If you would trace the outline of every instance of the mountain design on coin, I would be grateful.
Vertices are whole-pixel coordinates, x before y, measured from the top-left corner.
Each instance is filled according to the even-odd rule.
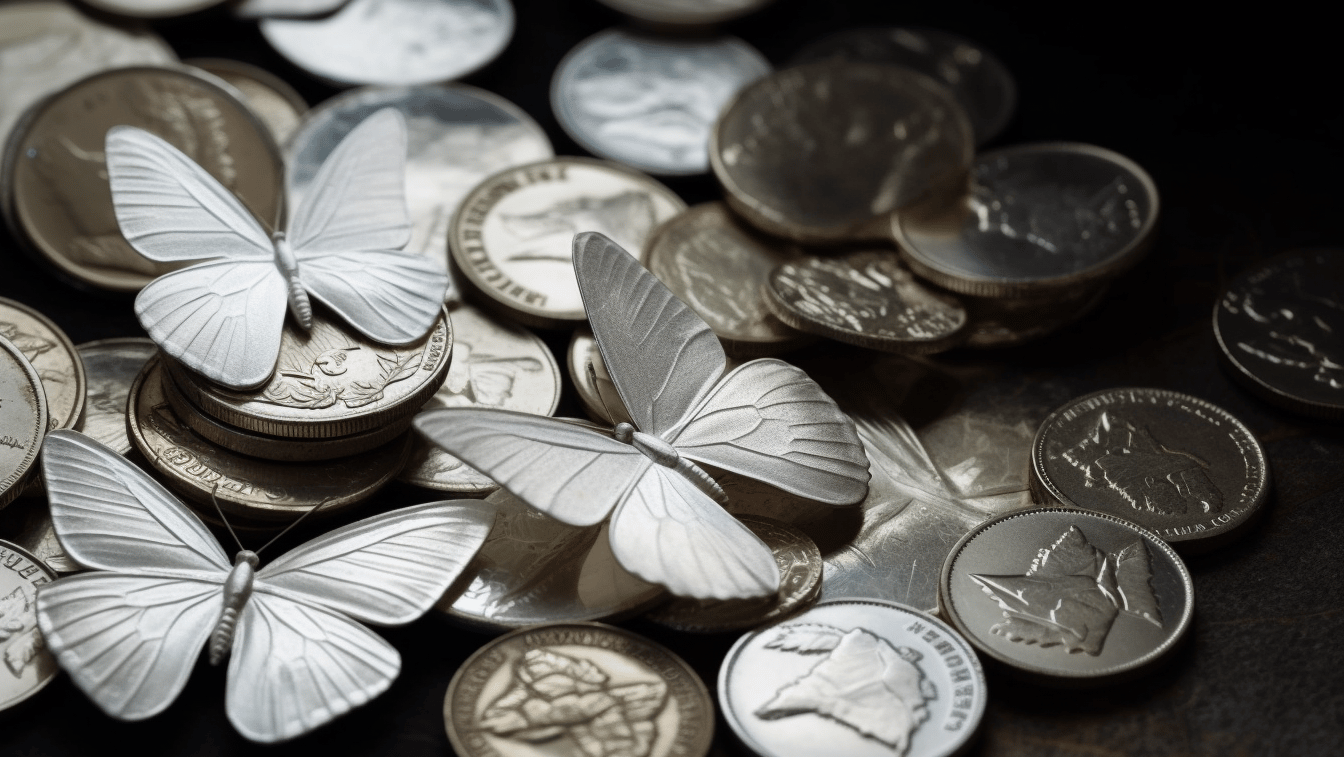
[[[1208,464],[1191,454],[1171,448],[1157,441],[1148,428],[1134,425],[1119,415],[1107,411],[1102,413],[1091,433],[1063,453],[1063,459],[1085,474],[1084,485],[1090,488],[1102,484],[1118,494],[1136,510],[1168,515],[1183,514],[1192,509],[1205,514],[1221,512],[1224,502],[1223,496],[1207,473]]]
[[[783,627],[765,648],[805,655],[827,655],[806,674],[781,688],[771,700],[755,711],[757,717],[770,720],[810,713],[831,719],[892,748],[898,756],[908,751],[912,734],[929,718],[927,702],[938,698],[936,688],[918,666],[922,653],[905,647],[893,647],[889,642],[860,627],[848,631],[823,624],[799,624]]]
[[[33,601],[22,584],[0,599],[0,645],[3,649],[3,658],[6,667],[15,678],[21,678],[24,670],[45,647],[42,637],[37,631],[37,619]]]
[[[648,757],[659,734],[655,720],[668,703],[667,682],[657,679],[613,686],[609,675],[591,661],[570,656],[546,647],[528,649],[515,665],[511,687],[488,706],[480,716],[479,726],[496,735],[538,744],[568,736],[587,757]]]
[[[1157,598],[1151,585],[1152,571],[1150,553],[1141,538],[1111,555],[1092,546],[1078,527],[1072,526],[1049,547],[1041,549],[1024,575],[969,575],[982,591],[1000,605],[1006,620],[990,630],[1012,641],[1044,647],[1060,646],[1069,653],[1085,652],[1093,656],[1099,655],[1115,620],[1122,611],[1162,628],[1162,618]]]

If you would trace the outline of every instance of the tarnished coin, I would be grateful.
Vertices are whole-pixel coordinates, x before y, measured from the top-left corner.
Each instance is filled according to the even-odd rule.
[[[591,330],[585,326],[575,330],[567,352],[567,365],[570,377],[587,414],[594,420],[609,426],[614,426],[622,422],[633,423],[605,367]]]
[[[48,503],[45,497],[26,496],[16,499],[0,511],[0,539],[19,546],[38,559],[50,569],[58,573],[68,573],[82,569],[64,550],[55,532]],[[37,481],[41,478],[35,475],[30,481]],[[4,621],[0,614],[0,626]]]
[[[1035,509],[991,519],[961,539],[943,567],[939,591],[939,612],[984,655],[1037,682],[1061,685],[1086,685],[1108,683],[1144,673],[1170,651],[1188,630],[1193,608],[1193,584],[1188,570],[1170,546],[1150,532],[1109,514],[1070,509]]]
[[[689,598],[676,598],[643,616],[652,622],[680,631],[703,633],[717,633],[747,629],[774,622],[802,611],[818,597],[821,588],[823,565],[821,555],[815,543],[802,531],[775,520],[753,516],[737,516],[739,520],[770,547],[780,572],[780,586],[776,595],[762,598],[739,600],[700,600]]]
[[[269,43],[286,58],[315,76],[341,85],[375,84],[402,85],[431,83],[464,77],[493,60],[506,46],[514,30],[514,10],[509,0],[351,0],[332,15],[314,19],[265,18],[259,27]]]
[[[987,683],[973,649],[957,632],[935,617],[900,604],[873,600],[843,600],[821,603],[799,616],[747,634],[734,645],[720,667],[718,697],[725,718],[738,737],[759,757],[873,757],[953,755],[968,744],[981,721],[987,701]]]
[[[711,696],[693,669],[668,649],[629,631],[596,623],[557,623],[514,631],[484,646],[464,662],[450,682],[444,704],[444,723],[454,752],[462,757],[492,757],[517,754],[627,755],[631,757],[705,757],[713,741],[714,717]]]
[[[0,677],[0,712],[27,699],[45,687],[60,672],[55,657],[48,649],[37,625],[36,596],[39,587],[56,580],[56,575],[40,560],[16,545],[0,540],[0,653],[9,674]]]
[[[960,301],[967,309],[969,320],[964,346],[976,348],[995,348],[1012,346],[1044,337],[1082,318],[1096,308],[1105,298],[1111,282],[1103,282],[1098,285],[1082,286],[1052,294],[1048,297],[1001,298],[960,295]]]
[[[268,128],[278,144],[284,145],[298,127],[308,108],[306,101],[284,80],[264,69],[244,62],[217,58],[199,58],[183,61],[188,65],[194,66],[222,79],[242,93],[244,102]]]
[[[771,72],[770,63],[754,48],[736,37],[686,38],[659,36],[619,29],[607,29],[583,41],[566,55],[554,73],[551,86],[551,104],[559,123],[572,138],[591,153],[658,175],[693,175],[709,171],[708,144],[710,131],[722,108],[742,86]]]
[[[768,308],[763,291],[771,269],[803,255],[794,245],[764,236],[737,220],[723,203],[711,201],[691,208],[658,226],[646,242],[644,265],[710,325],[728,352],[740,357],[755,357],[781,353],[814,340],[781,321]]]
[[[1101,391],[1078,398],[1055,411],[1041,426],[1032,445],[1033,488],[1040,501],[1105,512],[1136,522],[1171,543],[1183,543],[1191,549],[1206,549],[1222,543],[1254,518],[1269,496],[1270,476],[1265,451],[1250,429],[1224,410],[1204,400],[1168,390],[1127,388]]]
[[[158,346],[149,338],[110,338],[86,343],[76,346],[85,369],[87,389],[84,415],[79,430],[123,456],[134,448],[127,434],[127,402],[132,383],[149,359],[158,353]]]
[[[803,242],[818,243],[885,237],[884,215],[959,184],[970,165],[974,143],[971,126],[963,110],[944,87],[914,70],[866,63],[821,62],[779,71],[744,88],[722,113],[711,136],[710,161],[732,207],[754,225],[769,233]]]
[[[563,157],[502,171],[481,182],[462,202],[451,226],[449,241],[453,261],[471,288],[481,294],[481,304],[529,325],[545,328],[571,327],[586,318],[572,264],[572,239],[577,232],[599,231],[635,256],[642,258],[646,240],[656,226],[686,209],[686,205],[675,193],[648,176],[612,162],[572,157]]]
[[[240,455],[212,443],[192,431],[176,415],[163,393],[163,382],[171,380],[163,369],[161,357],[151,360],[135,380],[129,398],[127,423],[135,446],[161,475],[167,486],[213,515],[212,493],[229,516],[237,515],[246,520],[279,522],[281,526],[320,504],[325,512],[335,512],[363,502],[394,477],[404,464],[409,450],[409,434],[386,445],[358,455],[320,462],[298,463],[276,462]]]
[[[721,23],[756,11],[769,4],[774,0],[598,0],[605,5],[632,18],[658,25],[679,26],[704,26]]]
[[[39,374],[20,349],[7,339],[0,335],[0,508],[10,502],[22,491],[26,478],[33,470],[46,433],[50,427],[48,404]]]
[[[1214,309],[1213,326],[1223,360],[1234,378],[1268,401],[1295,412],[1335,420],[1344,419],[1344,249],[1316,249],[1283,253],[1233,279]]]
[[[169,374],[190,404],[224,423],[252,432],[278,437],[320,439],[355,435],[411,418],[439,388],[446,377],[454,339],[449,319],[445,311],[427,335],[403,347],[383,345],[365,338],[314,303],[312,328],[306,331],[287,317],[282,334],[279,361],[273,376],[262,387],[245,391],[229,390],[196,375],[176,362],[166,363]]]
[[[665,597],[664,588],[643,581],[621,568],[609,546],[607,525],[580,527],[566,525],[532,508],[504,490],[498,490],[485,499],[482,507],[494,508],[496,521],[484,545],[456,583],[446,592],[435,608],[450,618],[478,630],[501,631],[549,622],[568,622],[623,618],[635,615]]]
[[[956,298],[934,291],[920,283],[900,262],[896,253],[887,251],[863,251],[839,257],[812,256],[779,264],[769,275],[763,289],[769,309],[783,322],[797,329],[873,349],[909,354],[923,354],[947,350],[964,338],[968,320],[966,310]]]
[[[901,66],[913,69],[942,83],[965,109],[974,129],[977,144],[984,144],[999,134],[1011,118],[1016,102],[1016,85],[1009,71],[992,53],[970,40],[944,31],[898,27],[849,29],[829,35],[804,47],[794,58],[794,63],[803,64],[826,60],[857,61]]]
[[[88,4],[98,10],[121,16],[145,18],[165,18],[189,14],[219,4],[223,0],[86,0]]]
[[[551,157],[554,153],[545,132],[533,119],[515,105],[492,93],[462,84],[433,86],[360,88],[329,99],[311,110],[285,150],[288,160],[287,189],[292,208],[302,200],[321,165],[348,133],[376,110],[391,107],[403,113],[409,134],[404,189],[413,231],[406,249],[448,265],[448,228],[462,200],[484,178],[499,171]],[[461,296],[456,283],[446,295],[451,302]]]
[[[545,343],[535,335],[518,326],[497,321],[468,305],[461,304],[451,310],[454,340],[453,357],[445,383],[423,407],[423,411],[447,407],[470,406],[497,408],[548,416],[555,412],[561,396],[561,380],[558,364]],[[431,489],[466,495],[482,496],[499,488],[495,482],[422,438],[416,437],[410,461],[398,478],[403,482]]]
[[[1137,262],[1150,249],[1159,208],[1157,188],[1143,168],[1116,152],[1090,145],[1071,143],[1045,143],[998,149],[979,155],[972,166],[969,190],[959,200],[893,216],[892,231],[903,256],[917,274],[956,292],[987,297],[1039,296],[1074,290],[1113,278]]]
[[[77,83],[39,105],[12,139],[14,218],[33,247],[60,272],[85,285],[134,293],[159,275],[182,265],[151,262],[133,250],[123,237],[114,214],[103,151],[106,133],[115,124],[141,127],[171,142],[237,196],[256,217],[274,227],[281,211],[283,162],[272,135],[244,104],[223,87],[183,69],[125,68],[94,75]]]
[[[40,376],[47,400],[50,430],[62,428],[76,428],[82,417],[85,405],[86,381],[84,366],[79,354],[64,332],[43,314],[21,303],[0,297],[0,335],[6,338],[22,352]]]

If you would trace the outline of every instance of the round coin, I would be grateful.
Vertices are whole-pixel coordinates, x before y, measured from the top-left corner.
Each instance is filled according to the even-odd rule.
[[[587,414],[595,421],[612,427],[621,422],[633,423],[606,369],[591,330],[585,326],[574,330],[567,353],[567,365],[571,379]]]
[[[1098,306],[1105,298],[1111,282],[1103,282],[1099,285],[1083,286],[1057,293],[1049,297],[1017,298],[996,298],[961,295],[960,300],[967,310],[970,322],[964,346],[976,348],[995,348],[1012,346],[1044,337],[1082,318]]]
[[[545,342],[521,327],[497,321],[464,303],[451,310],[454,340],[453,358],[444,384],[423,407],[422,412],[447,407],[489,407],[547,416],[551,415],[559,404],[561,385],[559,367]],[[500,488],[494,481],[417,435],[409,463],[398,478],[403,482],[426,488],[469,496],[483,496]]]
[[[50,422],[46,396],[39,375],[20,349],[7,339],[0,335],[0,508],[9,503],[22,491],[26,478],[33,470]]]
[[[885,237],[883,216],[952,187],[963,181],[973,153],[973,132],[964,112],[944,86],[913,70],[867,63],[821,62],[779,71],[745,87],[723,111],[711,135],[710,162],[732,208],[765,232],[803,242],[820,243]]]
[[[101,340],[81,344],[76,347],[85,369],[87,389],[84,415],[78,430],[122,455],[129,453],[133,447],[127,433],[127,406],[131,385],[148,360],[159,353],[157,345],[150,339],[133,337]]]
[[[284,80],[266,70],[250,64],[232,60],[213,58],[198,58],[183,62],[218,77],[237,89],[243,96],[243,101],[268,128],[278,144],[284,145],[297,128],[308,108],[306,101]]]
[[[1241,274],[1232,281],[1214,308],[1213,325],[1223,362],[1233,377],[1262,398],[1296,413],[1337,420],[1344,419],[1344,251],[1335,248],[1287,252]]]
[[[693,175],[709,170],[708,143],[710,131],[724,105],[742,86],[771,72],[770,63],[754,48],[736,37],[688,38],[656,36],[619,29],[607,29],[585,40],[567,54],[555,71],[551,86],[551,104],[559,123],[572,138],[591,153],[658,175]]]
[[[1109,513],[1138,523],[1167,541],[1195,549],[1207,549],[1226,541],[1252,520],[1269,497],[1270,477],[1265,451],[1249,428],[1224,410],[1201,399],[1164,389],[1109,389],[1080,397],[1055,411],[1041,424],[1032,446],[1033,487],[1039,500]]]
[[[471,564],[435,607],[449,618],[474,629],[497,632],[549,622],[571,622],[624,618],[638,613],[666,596],[662,587],[641,581],[620,566],[610,548],[606,524],[587,527],[569,526],[539,512],[501,488],[486,498],[482,506],[495,508],[496,517],[492,531]]]
[[[780,264],[769,275],[763,290],[767,304],[779,319],[793,328],[873,349],[906,354],[925,354],[947,350],[964,338],[968,320],[966,310],[956,298],[924,287],[900,262],[896,253],[885,251],[863,251],[836,258],[813,256]]]
[[[743,636],[730,650],[719,671],[718,697],[724,717],[737,736],[759,757],[830,757],[891,757],[895,755],[943,756],[957,753],[970,742],[981,720],[987,701],[987,685],[976,655],[965,639],[939,619],[901,604],[875,600],[839,600],[821,603],[802,614]]]
[[[158,276],[183,265],[152,262],[139,254],[124,239],[114,213],[103,153],[106,133],[115,124],[141,127],[169,141],[235,194],[258,219],[274,228],[281,212],[283,161],[269,130],[233,94],[208,79],[183,70],[159,68],[122,68],[85,78],[39,105],[12,138],[13,211],[17,224],[45,261],[80,284],[133,293]]]
[[[952,204],[934,205],[892,216],[892,230],[903,257],[916,273],[955,292],[988,297],[1024,297],[1065,292],[1111,279],[1137,262],[1150,248],[1160,205],[1156,185],[1141,167],[1118,153],[1090,145],[1070,143],[1044,143],[999,149],[979,155],[972,166],[969,192]]]
[[[692,668],[665,647],[625,630],[596,623],[556,623],[515,631],[489,643],[467,659],[451,679],[444,704],[444,723],[455,754],[468,757],[532,753],[540,740],[565,754],[606,755],[640,755],[644,757],[705,757],[712,743],[715,716],[709,693]]]
[[[793,58],[796,65],[826,60],[857,61],[901,66],[915,70],[945,85],[965,110],[973,127],[977,144],[984,144],[999,134],[1010,119],[1016,103],[1016,85],[1010,73],[997,57],[972,41],[947,32],[925,29],[893,28],[861,28],[840,31],[807,45]]]
[[[480,303],[526,324],[543,328],[571,327],[586,318],[572,263],[573,236],[580,231],[599,231],[642,260],[646,239],[656,226],[686,209],[686,205],[675,193],[648,176],[615,163],[583,158],[563,157],[502,171],[483,181],[462,202],[453,221],[449,238],[453,261],[474,291],[481,293]]]
[[[238,18],[255,19],[272,17],[289,18],[305,18],[326,16],[341,8],[349,0],[237,0],[230,5],[231,12]]]
[[[490,62],[505,48],[514,30],[514,12],[509,0],[352,0],[330,16],[313,19],[264,18],[259,26],[267,41],[286,58],[315,76],[342,85],[374,84],[405,85],[429,83],[462,78]]]
[[[41,586],[56,580],[56,574],[37,558],[19,546],[0,540],[0,653],[6,664],[8,674],[0,678],[0,712],[27,699],[45,687],[60,672],[56,660],[48,649],[37,626],[36,593]]]
[[[598,0],[605,5],[632,18],[658,25],[679,26],[705,26],[722,23],[756,11],[774,1],[772,0]]]
[[[219,4],[223,0],[86,0],[94,9],[120,16],[147,18],[165,18],[189,14]]]
[[[86,382],[85,370],[79,354],[64,332],[43,314],[21,303],[0,297],[0,333],[22,352],[40,376],[47,399],[50,429],[75,428],[81,420],[85,406]]]
[[[1115,682],[1147,671],[1175,646],[1189,628],[1193,607],[1193,584],[1187,568],[1173,550],[1159,538],[1129,522],[1104,513],[1067,509],[1034,509],[990,519],[966,535],[956,544],[943,567],[939,590],[939,612],[985,656],[1036,682],[1058,685],[1090,685]]]
[[[809,537],[797,529],[775,520],[741,514],[738,519],[770,547],[780,572],[780,587],[776,595],[764,598],[740,600],[700,600],[689,598],[677,598],[645,615],[646,619],[678,631],[701,633],[716,633],[740,630],[764,625],[800,612],[817,598],[821,589],[823,565],[820,551]]]

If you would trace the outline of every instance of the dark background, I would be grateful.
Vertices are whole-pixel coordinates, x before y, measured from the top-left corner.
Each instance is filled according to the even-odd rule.
[[[1163,670],[1118,688],[1063,693],[1020,684],[991,671],[991,703],[974,753],[989,755],[1322,755],[1344,753],[1344,651],[1344,576],[1339,545],[1344,529],[1344,428],[1275,410],[1237,388],[1217,366],[1209,316],[1218,293],[1232,275],[1276,253],[1301,246],[1340,246],[1344,121],[1335,29],[1304,9],[1276,4],[1246,15],[1227,7],[1197,16],[1171,3],[1073,4],[1059,12],[952,2],[916,3],[781,0],[727,27],[781,66],[803,45],[832,31],[865,24],[941,28],[974,39],[996,54],[1018,79],[1017,116],[991,146],[1043,140],[1087,141],[1121,152],[1148,169],[1162,193],[1159,239],[1147,259],[1116,282],[1104,304],[1081,321],[1037,343],[990,353],[948,355],[951,363],[978,363],[1065,383],[1079,393],[1121,384],[1182,390],[1220,404],[1250,425],[1268,449],[1276,490],[1260,523],[1242,541],[1189,562],[1198,594],[1192,638]],[[75,755],[122,749],[145,755],[233,755],[261,751],[232,731],[223,714],[224,672],[201,663],[177,704],[151,721],[129,725],[108,720],[63,677],[23,706],[0,715],[0,754]],[[286,753],[440,755],[451,753],[442,724],[442,698],[454,670],[486,639],[429,619],[383,633],[403,654],[404,670],[390,691],[366,707],[278,750]],[[491,67],[466,80],[514,101],[543,125],[559,154],[585,154],[557,126],[547,101],[550,77],[561,57],[580,40],[622,19],[593,0],[515,0],[517,28],[510,46]],[[0,236],[0,294],[36,306],[58,323],[75,342],[140,334],[129,299],[73,289],[21,254],[14,239]],[[313,104],[335,93],[274,53],[255,29],[219,9],[153,24],[182,57],[230,57],[260,65],[284,77]],[[668,644],[689,660],[713,689],[719,662],[734,638],[682,636],[634,622],[625,625]],[[713,178],[708,176],[666,181],[691,204],[719,197]],[[384,507],[426,498],[408,489],[393,489],[379,499]],[[720,720],[717,751],[736,753]],[[563,365],[565,334],[546,337]],[[578,414],[574,397],[566,395],[561,411]]]

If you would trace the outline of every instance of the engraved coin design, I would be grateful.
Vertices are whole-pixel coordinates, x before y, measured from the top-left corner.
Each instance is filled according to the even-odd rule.
[[[773,2],[773,0],[598,0],[606,6],[636,19],[662,25],[679,26],[702,26],[722,23],[753,12]]]
[[[161,359],[150,360],[132,386],[128,407],[128,423],[134,444],[175,492],[198,505],[198,510],[215,520],[212,493],[227,513],[255,523],[268,521],[284,525],[321,503],[325,511],[335,512],[362,502],[391,480],[404,464],[409,448],[409,434],[373,451],[349,457],[310,463],[275,462],[238,454],[214,444],[192,431],[175,413],[163,393],[163,382],[171,380],[163,368]]]
[[[466,76],[493,60],[506,46],[514,30],[514,10],[509,0],[352,0],[331,15],[315,19],[262,19],[259,27],[269,43],[291,62],[316,76],[343,85],[371,84],[408,85],[450,80]]]
[[[711,136],[710,161],[732,208],[763,231],[802,242],[817,243],[886,236],[880,217],[961,182],[972,158],[973,134],[965,114],[946,89],[928,77],[908,69],[864,63],[822,62],[779,71],[744,88],[722,113]]]
[[[744,600],[699,600],[679,597],[645,615],[651,621],[680,631],[714,633],[746,629],[777,621],[801,611],[820,594],[823,565],[820,552],[810,538],[800,530],[771,519],[745,515],[737,518],[770,547],[780,571],[780,589],[776,596]]]
[[[1318,249],[1284,253],[1234,278],[1214,308],[1213,325],[1223,361],[1235,379],[1263,398],[1292,411],[1323,418],[1344,419],[1344,250]]]
[[[1188,628],[1193,610],[1193,585],[1188,570],[1170,546],[1150,532],[1109,514],[1069,509],[1035,509],[991,519],[963,537],[945,563],[940,581],[939,610],[981,653],[1017,672],[1043,683],[1104,683],[1145,672],[1176,645]]]
[[[957,632],[933,616],[896,603],[856,599],[821,603],[800,615],[746,635],[731,648],[720,669],[718,691],[720,706],[729,725],[754,753],[763,757],[842,755],[881,757],[955,754],[968,743],[979,725],[987,700],[987,684],[973,649]]]
[[[127,401],[132,383],[149,359],[158,353],[158,347],[148,338],[115,338],[84,343],[75,347],[85,368],[87,389],[84,415],[79,430],[123,456],[132,450],[132,444],[127,434]]]
[[[38,559],[19,546],[0,540],[0,660],[0,711],[13,707],[43,689],[60,672],[55,658],[48,649],[37,626],[36,593],[39,587],[56,580],[56,574]]]
[[[1159,207],[1156,185],[1141,167],[1118,153],[1090,145],[1070,143],[1045,143],[998,149],[979,155],[972,166],[969,192],[952,204],[893,216],[892,227],[899,249],[916,273],[955,292],[988,297],[1020,297],[1066,291],[1112,278],[1138,261],[1150,248]]]
[[[1201,399],[1174,392],[1155,389],[1113,389],[1083,396],[1056,410],[1041,426],[1032,445],[1033,488],[1041,501],[1106,512],[1136,522],[1167,541],[1196,549],[1213,547],[1232,536],[1255,517],[1269,496],[1270,477],[1264,448],[1247,427],[1224,410]]]
[[[41,378],[48,405],[50,429],[76,427],[82,416],[85,404],[86,381],[85,370],[79,354],[64,332],[44,315],[21,303],[0,297],[0,335],[6,338],[23,353]]]
[[[492,407],[547,416],[553,414],[559,402],[561,391],[559,367],[546,344],[535,335],[516,325],[499,322],[464,303],[451,310],[454,339],[453,357],[445,383],[421,409],[426,410],[456,406]],[[409,462],[398,480],[421,487],[467,495],[485,496],[499,487],[495,482],[422,438],[417,437]]]
[[[463,198],[486,177],[510,167],[550,158],[554,151],[541,127],[521,109],[496,95],[468,85],[453,84],[432,86],[360,88],[329,99],[311,110],[285,151],[288,158],[287,190],[291,206],[298,206],[323,163],[343,138],[368,116],[385,107],[396,108],[405,118],[408,140],[405,191],[412,227],[411,239],[405,249],[441,262],[447,267],[449,225]],[[447,295],[451,301],[461,296],[455,284]]]
[[[794,62],[800,64],[826,60],[858,61],[901,66],[915,70],[938,81],[947,87],[966,111],[974,129],[977,144],[984,144],[999,134],[1010,119],[1016,102],[1016,85],[1010,73],[997,57],[972,41],[947,32],[927,29],[890,28],[861,28],[837,32],[808,45],[794,57]]]
[[[226,59],[203,58],[184,61],[187,65],[194,66],[222,79],[242,93],[244,102],[269,129],[277,144],[284,145],[298,127],[308,108],[306,101],[284,80],[265,70],[247,63]]]
[[[628,631],[596,623],[557,623],[514,631],[484,646],[465,662],[450,682],[444,705],[445,726],[454,751],[463,757],[528,753],[582,754],[594,757],[703,757],[710,750],[714,721],[713,706],[705,686],[691,668],[668,649]]]
[[[947,350],[961,339],[967,323],[966,309],[953,297],[933,291],[920,283],[900,262],[894,251],[863,251],[838,258],[813,256],[780,264],[771,272],[763,289],[770,309],[783,321],[794,328],[865,347],[898,353],[923,354]]]
[[[314,306],[312,329],[306,331],[287,318],[283,329],[278,367],[268,382],[256,390],[231,391],[197,376],[176,363],[167,363],[171,377],[191,404],[224,423],[249,431],[285,438],[332,438],[362,433],[412,417],[446,380],[454,337],[446,311],[426,336],[408,345],[392,346],[372,342],[333,318],[322,307]]]
[[[666,596],[662,588],[632,576],[617,563],[609,545],[606,525],[579,527],[566,525],[532,508],[502,489],[486,497],[481,507],[492,507],[496,514],[495,525],[478,555],[435,607],[455,621],[477,629],[501,631],[549,622],[572,622],[622,618],[634,615]]]
[[[50,421],[46,396],[39,374],[17,346],[0,335],[0,508],[12,501],[21,491],[26,478],[33,469]]]
[[[0,539],[21,547],[57,573],[68,573],[82,569],[65,551],[56,535],[46,497],[25,496],[16,499],[0,511]],[[39,481],[39,477],[35,476],[31,481]]]
[[[1081,286],[1053,294],[1049,297],[1002,298],[961,295],[960,300],[967,310],[969,322],[964,346],[976,348],[995,348],[1012,346],[1044,337],[1084,317],[1098,306],[1105,298],[1111,282],[1103,282],[1099,285]]]
[[[606,369],[591,330],[585,326],[575,330],[567,351],[567,366],[570,377],[587,414],[598,423],[613,426],[621,422],[633,423]]]
[[[480,183],[461,203],[450,230],[452,261],[464,275],[466,283],[483,295],[480,303],[529,325],[545,328],[565,327],[586,319],[572,263],[573,235],[586,231],[599,231],[635,256],[643,258],[647,239],[656,226],[686,209],[686,205],[675,193],[646,175],[608,161],[565,157],[502,171]]]
[[[590,37],[569,52],[556,69],[551,86],[551,105],[561,126],[579,144],[596,155],[621,162],[653,174],[690,175],[709,171],[708,144],[710,131],[724,105],[744,85],[772,71],[764,55],[736,37],[684,38],[651,35],[612,28]]]
[[[135,252],[123,237],[114,214],[103,151],[108,128],[124,124],[143,128],[171,142],[238,196],[256,217],[273,226],[280,214],[283,164],[273,138],[261,122],[232,94],[204,78],[177,69],[123,68],[86,78],[44,102],[13,136],[14,216],[34,248],[60,272],[85,285],[128,292],[136,292],[155,277],[182,265],[154,263]]]

